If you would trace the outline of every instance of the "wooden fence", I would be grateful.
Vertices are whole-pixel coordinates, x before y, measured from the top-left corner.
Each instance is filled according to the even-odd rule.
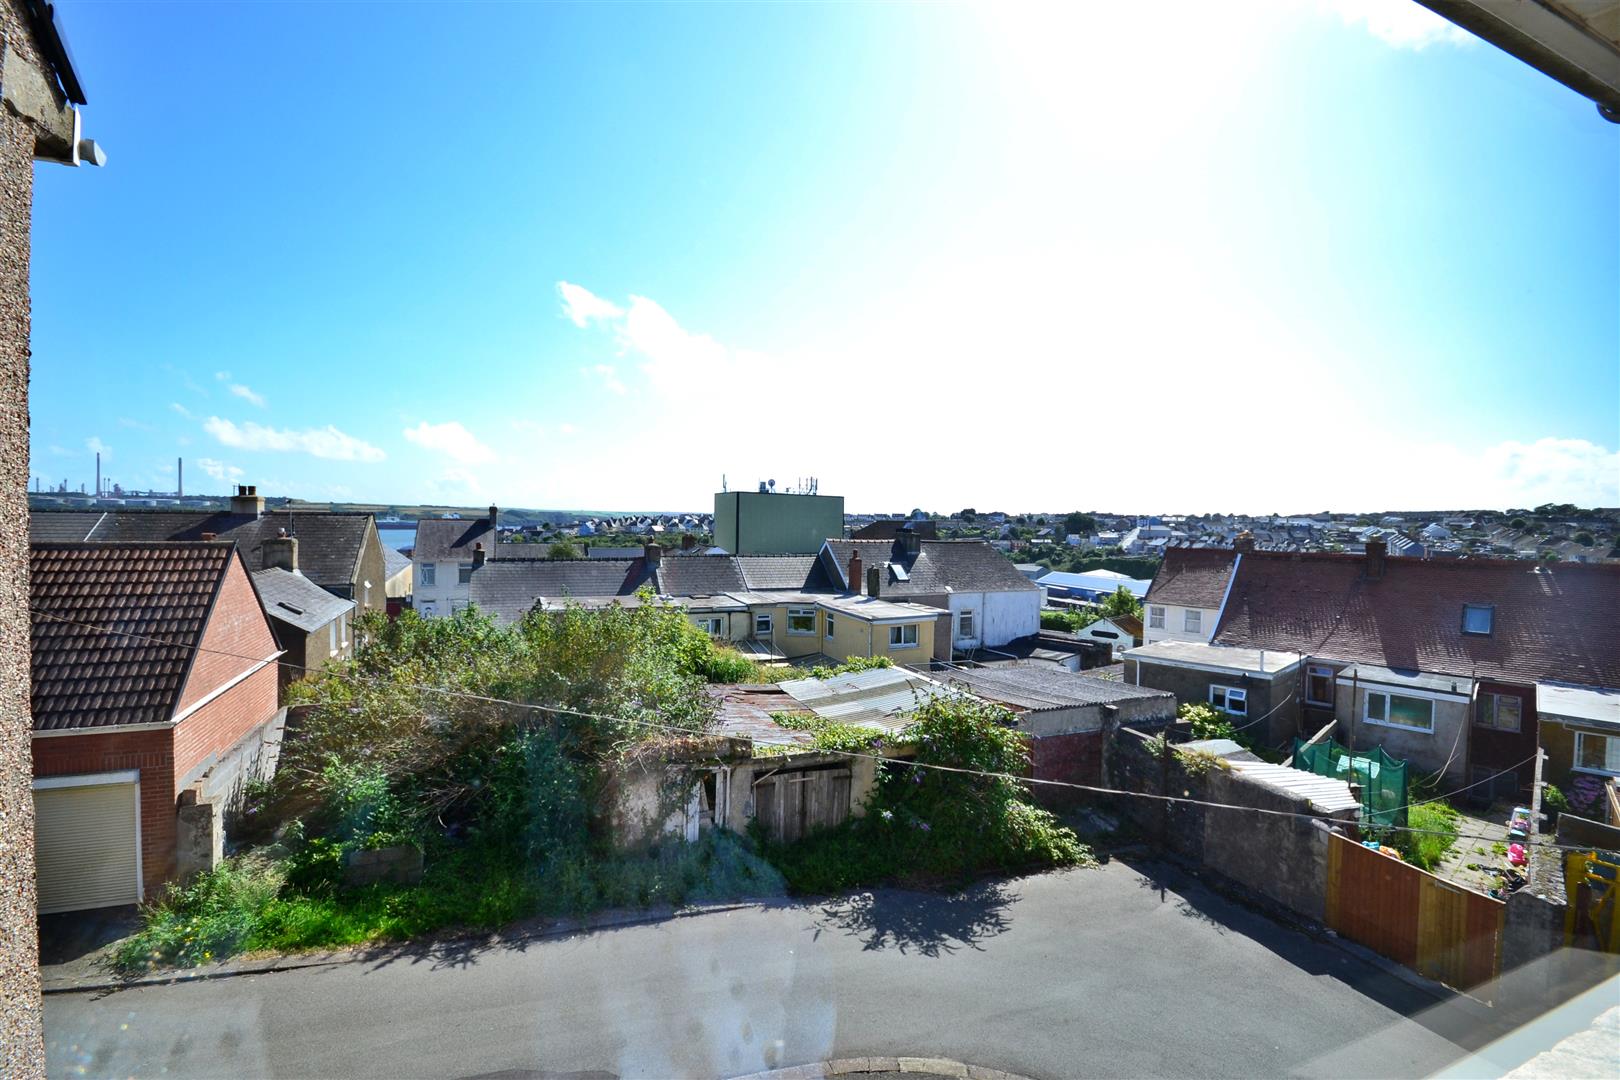
[[[816,769],[773,773],[755,783],[755,816],[772,839],[785,842],[795,840],[817,829],[837,825],[849,817],[851,808],[851,769]]]
[[[1457,989],[1468,990],[1490,981],[1500,973],[1501,946],[1506,904],[1491,897],[1454,885],[1407,863],[1335,834],[1330,840],[1326,909],[1326,923],[1338,933],[1422,974]]]

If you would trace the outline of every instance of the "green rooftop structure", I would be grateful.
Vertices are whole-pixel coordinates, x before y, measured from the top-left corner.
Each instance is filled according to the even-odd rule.
[[[844,501],[842,496],[790,493],[763,490],[721,492],[714,495],[714,544],[734,555],[761,554],[816,554],[826,539],[843,537]]]

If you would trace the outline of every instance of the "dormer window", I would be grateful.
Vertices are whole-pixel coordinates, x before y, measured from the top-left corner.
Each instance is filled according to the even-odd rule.
[[[1465,604],[1463,608],[1462,627],[1463,633],[1471,635],[1489,636],[1493,633],[1494,615],[1494,606],[1486,605]]]

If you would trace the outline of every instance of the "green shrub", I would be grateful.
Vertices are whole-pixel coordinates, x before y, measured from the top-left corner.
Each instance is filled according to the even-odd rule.
[[[1569,809],[1569,799],[1557,786],[1547,782],[1543,787],[1541,803],[1544,808],[1555,813],[1561,813]]]
[[[1190,722],[1193,738],[1198,740],[1223,738],[1234,739],[1238,734],[1228,715],[1206,703],[1187,703],[1181,705],[1178,711],[1179,719]]]
[[[893,666],[893,660],[886,656],[869,656],[867,657],[851,657],[835,666],[818,665],[809,670],[808,677],[819,679],[827,679],[846,674],[852,674],[875,669],[889,668]],[[806,676],[794,673],[790,678],[801,678]]]
[[[1430,802],[1410,807],[1407,812],[1407,829],[1423,831],[1384,830],[1375,832],[1383,842],[1399,851],[1405,860],[1425,870],[1432,870],[1439,865],[1457,842],[1459,830],[1459,812],[1443,802]]]
[[[266,859],[249,857],[225,862],[216,869],[198,874],[187,886],[171,890],[144,910],[143,929],[120,944],[114,955],[114,965],[123,970],[139,970],[156,966],[190,966],[223,958],[252,945],[267,909],[274,904],[285,880],[282,868]]]

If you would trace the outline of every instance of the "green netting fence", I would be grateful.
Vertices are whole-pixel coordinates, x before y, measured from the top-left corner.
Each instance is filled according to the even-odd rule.
[[[1408,802],[1408,764],[1404,761],[1396,761],[1380,749],[1353,751],[1334,740],[1309,746],[1301,739],[1295,738],[1292,767],[1359,785],[1364,823],[1385,826],[1406,824],[1406,806]]]

